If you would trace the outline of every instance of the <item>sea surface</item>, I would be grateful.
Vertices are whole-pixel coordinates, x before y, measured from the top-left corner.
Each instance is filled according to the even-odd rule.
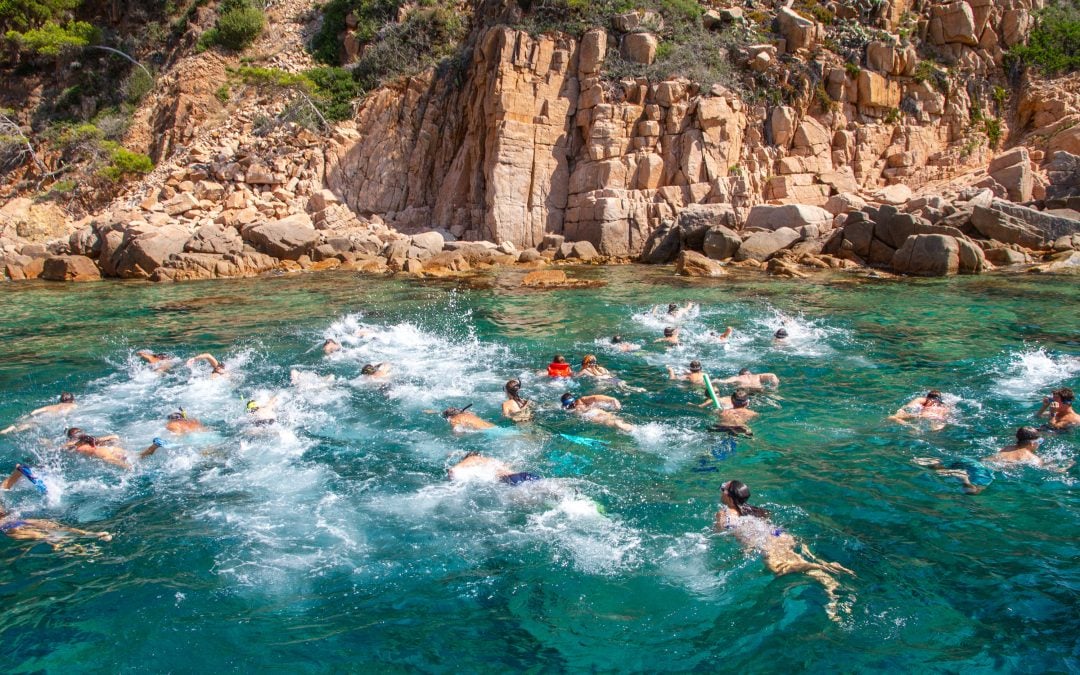
[[[0,497],[7,510],[116,535],[67,552],[0,536],[0,672],[459,672],[796,671],[1075,672],[1080,670],[1080,502],[1076,468],[996,470],[993,483],[977,497],[912,461],[916,458],[978,459],[1009,443],[1018,425],[1030,423],[1042,397],[1057,386],[1080,386],[1080,285],[1068,278],[986,276],[924,281],[731,279],[689,282],[663,269],[635,267],[572,270],[605,285],[587,290],[527,291],[516,288],[521,272],[505,271],[473,282],[386,280],[337,274],[169,285],[18,283],[0,287],[0,427],[70,391],[79,401],[75,412],[0,438],[0,473],[29,462],[48,486],[43,496],[24,481]],[[777,577],[731,536],[712,532],[720,484],[729,478],[744,481],[775,523],[825,559],[843,564],[837,620],[829,619],[823,587],[802,574]],[[665,365],[681,370],[694,358],[717,380],[745,368],[779,375],[780,389],[755,398],[755,438],[722,443],[700,391],[668,379]],[[59,449],[66,426],[117,435],[132,457],[158,435],[170,444],[128,472]],[[520,485],[447,479],[447,469],[468,451],[480,451],[545,479]],[[942,432],[899,426],[885,417],[928,388],[941,389],[958,414]],[[601,427],[558,410],[562,392],[614,394],[634,432]],[[625,382],[552,381],[537,373],[558,352],[577,365],[590,352]],[[520,377],[523,395],[541,404],[533,423],[518,426],[499,418],[503,383]],[[437,411],[467,405],[499,430],[455,435]],[[652,343],[671,322],[652,308],[672,302],[699,304],[682,319],[679,347]],[[1039,452],[1061,467],[1080,454],[1076,435],[1051,435]],[[164,429],[165,415],[182,408],[209,431],[175,437]],[[159,375],[133,354],[143,347],[179,356],[179,365]],[[277,396],[275,424],[253,426],[244,404]],[[227,363],[228,378],[210,378],[208,367],[182,361],[208,351]],[[358,375],[364,363],[390,363],[390,378],[374,382]],[[344,350],[326,358],[320,347],[328,336],[343,342]],[[643,348],[625,353],[611,348],[615,333]],[[726,344],[709,339],[730,324],[735,334]],[[781,325],[791,334],[783,344],[771,338]]]

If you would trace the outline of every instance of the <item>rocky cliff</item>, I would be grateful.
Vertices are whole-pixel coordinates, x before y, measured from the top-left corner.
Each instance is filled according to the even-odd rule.
[[[288,98],[246,89],[223,103],[212,92],[228,80],[229,61],[211,52],[182,58],[143,106],[129,137],[162,164],[106,211],[65,227],[83,233],[51,248],[54,253],[108,254],[105,274],[171,279],[259,272],[280,260],[362,262],[379,256],[401,270],[405,260],[426,261],[425,247],[391,243],[433,229],[447,238],[504,245],[503,256],[530,246],[558,250],[559,238],[591,243],[600,256],[667,262],[683,248],[764,267],[771,257],[819,267],[835,259],[918,274],[974,272],[1070,251],[1080,227],[1073,205],[1080,140],[1076,77],[1009,76],[1005,50],[1025,42],[1041,0],[892,1],[863,12],[858,4],[828,4],[829,25],[789,6],[717,7],[701,17],[704,27],[763,39],[730,43],[722,55],[739,75],[729,83],[705,87],[684,77],[614,77],[607,62],[650,64],[664,43],[654,34],[657,19],[644,10],[615,16],[608,27],[537,34],[518,28],[523,10],[516,4],[477,5],[467,50],[454,69],[433,69],[392,82],[364,96],[351,120],[314,133],[289,124],[261,137],[258,118],[280,113]],[[277,66],[287,71],[308,66],[297,29],[310,9],[298,0],[278,6],[278,19],[295,33],[289,41],[272,32],[261,39]],[[158,256],[124,264],[113,259],[149,232],[163,241]],[[8,208],[8,237],[34,217],[30,204]],[[6,250],[25,266],[26,251],[9,243]],[[769,27],[765,33],[745,28],[750,23]]]

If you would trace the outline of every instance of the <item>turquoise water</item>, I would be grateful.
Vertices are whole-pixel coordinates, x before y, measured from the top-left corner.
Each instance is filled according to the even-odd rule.
[[[1080,510],[1075,467],[1064,474],[1029,468],[997,472],[990,488],[975,497],[912,462],[913,457],[978,458],[1005,444],[1051,387],[1080,384],[1080,291],[1073,280],[1026,277],[981,277],[906,283],[733,280],[689,283],[652,268],[580,269],[607,284],[596,290],[518,292],[512,272],[471,285],[389,281],[338,275],[186,284],[7,285],[0,296],[0,426],[70,390],[81,402],[76,414],[0,440],[0,468],[29,460],[50,487],[45,498],[23,484],[2,497],[9,509],[117,535],[80,556],[0,537],[3,671],[467,671],[771,671],[809,668],[1056,672],[1080,670]],[[721,481],[742,479],[783,529],[858,575],[841,578],[840,601],[851,610],[830,622],[823,588],[803,575],[774,576],[732,538],[710,531]],[[664,365],[682,366],[695,357],[716,377],[746,366],[780,375],[782,387],[757,406],[756,436],[719,460],[699,393],[667,380]],[[571,385],[579,393],[606,391],[620,397],[633,434],[594,426],[556,410],[563,387],[535,375],[557,350],[577,361],[588,352],[644,393]],[[211,429],[179,440],[128,473],[57,450],[65,425],[119,434],[128,450],[144,449],[179,405]],[[433,410],[471,403],[482,417],[498,421],[502,383],[520,376],[524,394],[546,404],[534,423],[513,432],[456,436]],[[449,482],[445,470],[468,449],[481,451],[548,479],[522,486]],[[897,427],[883,418],[930,386],[942,389],[962,415],[940,433]],[[606,342],[615,333],[648,344],[666,324],[647,313],[653,304],[689,300],[702,304],[683,325],[683,346],[616,354]],[[210,380],[205,367],[155,375],[132,355],[144,347],[188,357],[209,350],[230,364],[231,378]],[[278,424],[254,429],[245,422],[244,401],[278,395]],[[1076,435],[1050,437],[1040,452],[1063,462],[1078,455]],[[393,364],[392,377],[380,386],[358,380],[359,366],[375,360]],[[729,345],[706,344],[705,332],[736,327]],[[345,342],[344,352],[325,358],[318,346],[331,335]],[[770,340],[784,314],[792,337],[785,346]],[[606,449],[570,443],[558,433],[601,439]],[[351,337],[360,325],[376,331],[371,339]]]

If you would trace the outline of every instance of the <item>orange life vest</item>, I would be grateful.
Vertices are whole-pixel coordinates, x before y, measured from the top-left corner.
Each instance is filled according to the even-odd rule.
[[[571,367],[569,363],[553,363],[549,364],[547,369],[549,377],[571,377],[572,373]]]

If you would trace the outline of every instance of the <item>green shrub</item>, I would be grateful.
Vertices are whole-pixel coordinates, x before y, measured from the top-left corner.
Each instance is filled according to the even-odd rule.
[[[361,89],[365,91],[372,89],[387,81],[419,72],[454,54],[465,36],[466,28],[460,16],[452,9],[442,7],[418,8],[410,13],[404,22],[388,27],[380,39],[366,49],[353,70],[354,76]]]
[[[97,28],[88,23],[80,21],[74,21],[62,26],[56,23],[50,22],[39,27],[30,29],[24,32],[9,30],[4,37],[16,44],[21,51],[46,56],[56,56],[66,49],[82,47],[96,42],[100,39],[100,34]]]
[[[153,88],[155,83],[154,78],[141,68],[135,66],[130,73],[121,83],[121,92],[125,101],[132,105],[139,103]]]
[[[115,183],[128,175],[143,175],[153,170],[154,166],[152,160],[146,155],[130,151],[114,143],[107,142],[104,147],[109,153],[109,163],[98,171],[99,175]]]
[[[254,67],[242,67],[229,72],[247,85],[303,93],[328,121],[337,121],[351,118],[353,113],[353,102],[362,92],[359,84],[348,70],[336,67],[318,67],[302,73],[290,73],[282,70]],[[227,101],[228,91],[226,87],[225,97]]]
[[[0,33],[11,31],[23,32],[50,22],[55,22],[79,7],[83,0],[0,0]]]
[[[861,72],[861,68],[858,64],[851,62],[844,62],[844,68],[848,76],[852,78],[857,78]]]
[[[900,110],[896,108],[891,108],[886,114],[884,118],[885,123],[890,124],[894,124],[899,123],[902,117]]]
[[[224,2],[219,7],[219,16],[214,28],[204,32],[199,38],[199,47],[203,49],[213,45],[220,46],[233,51],[243,51],[257,39],[265,26],[265,15],[262,9],[253,6],[245,0],[233,0]]]
[[[1027,44],[1014,47],[1008,51],[1009,59],[1015,63],[1037,68],[1048,76],[1080,69],[1080,4],[1075,0],[1063,0],[1039,12],[1037,22],[1029,37]]]
[[[222,104],[227,104],[230,99],[231,95],[230,89],[227,85],[223,85],[214,91],[215,98]]]
[[[346,19],[351,12],[357,20],[356,34],[361,43],[368,43],[374,39],[383,25],[395,18],[404,0],[330,0],[323,9],[323,25],[311,41],[311,53],[317,61],[331,65],[339,65],[342,58],[342,45],[339,36],[346,28]]]
[[[988,140],[989,147],[996,150],[999,147],[1004,135],[1001,120],[994,118],[983,118],[983,128]]]

